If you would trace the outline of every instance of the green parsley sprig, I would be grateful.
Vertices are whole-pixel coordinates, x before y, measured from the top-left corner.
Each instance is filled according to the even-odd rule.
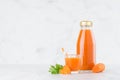
[[[63,67],[62,65],[58,64],[54,65],[56,66],[52,65],[50,66],[49,71],[51,74],[59,74],[60,69],[64,68]]]

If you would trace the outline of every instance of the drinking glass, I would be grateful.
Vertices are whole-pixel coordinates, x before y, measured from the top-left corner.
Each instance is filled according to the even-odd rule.
[[[80,71],[80,69],[82,65],[82,56],[81,56],[77,54],[70,54],[67,52],[65,56],[65,64],[69,67],[71,71],[77,73],[75,72],[79,73]]]

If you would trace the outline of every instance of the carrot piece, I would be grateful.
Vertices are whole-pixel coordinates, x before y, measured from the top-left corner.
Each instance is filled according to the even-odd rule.
[[[101,72],[105,70],[105,65],[103,63],[99,63],[97,64],[92,68],[92,72],[97,73]]]
[[[64,68],[60,70],[60,74],[71,74],[71,72],[70,68],[66,65],[63,67]]]

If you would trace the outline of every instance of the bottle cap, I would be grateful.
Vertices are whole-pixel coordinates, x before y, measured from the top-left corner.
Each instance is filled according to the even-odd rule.
[[[93,25],[92,21],[86,21],[88,20],[84,21],[81,21],[80,24],[81,27],[89,27]]]

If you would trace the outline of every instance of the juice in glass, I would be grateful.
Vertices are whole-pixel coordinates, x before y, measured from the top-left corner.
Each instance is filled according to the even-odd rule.
[[[67,66],[70,66],[68,67],[72,70],[70,71],[79,71],[81,67],[82,63],[82,62],[79,55],[75,54],[67,54],[67,56],[65,58],[65,62]]]

